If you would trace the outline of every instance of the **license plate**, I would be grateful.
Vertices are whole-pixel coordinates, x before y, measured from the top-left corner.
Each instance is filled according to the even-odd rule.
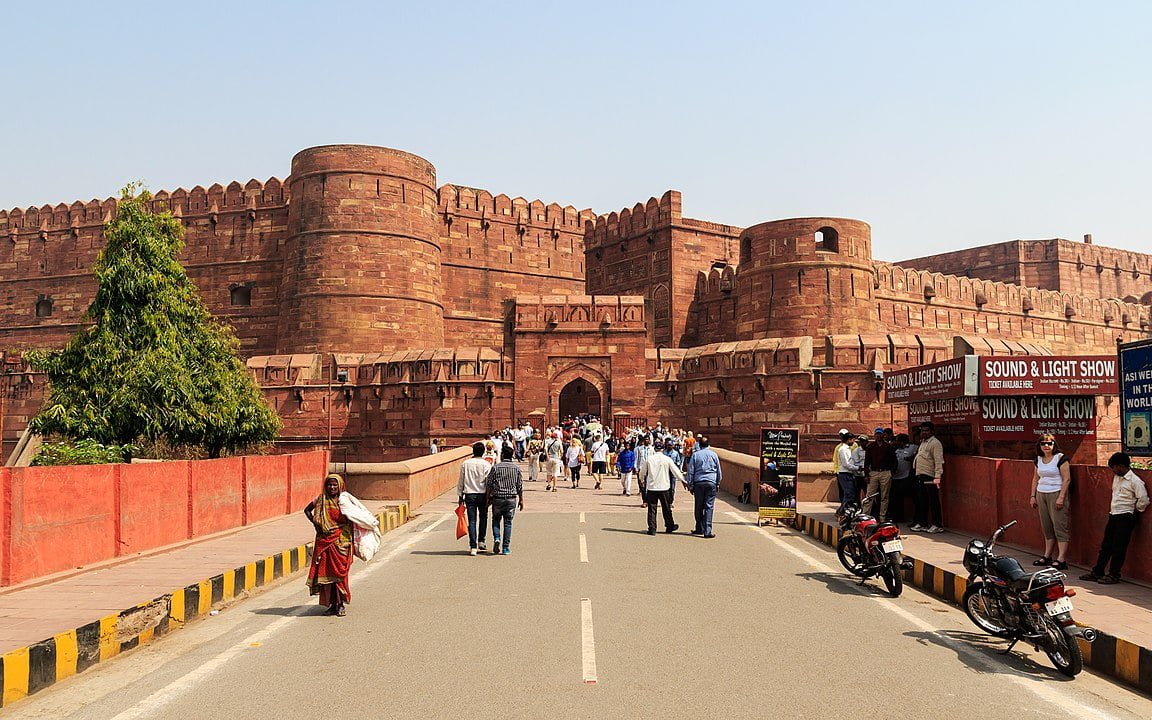
[[[1073,609],[1073,604],[1070,598],[1064,597],[1054,601],[1048,602],[1045,606],[1049,615],[1055,616],[1064,613],[1070,613]]]
[[[882,548],[885,553],[898,552],[903,552],[902,540],[893,540],[882,543]]]

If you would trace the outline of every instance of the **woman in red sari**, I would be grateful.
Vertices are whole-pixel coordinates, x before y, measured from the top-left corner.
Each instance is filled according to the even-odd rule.
[[[346,615],[345,604],[351,600],[348,578],[353,558],[353,523],[340,510],[339,497],[345,490],[345,483],[341,475],[331,474],[325,478],[324,492],[305,507],[304,512],[317,530],[308,580],[311,595],[319,595],[320,604],[328,606],[327,614],[342,617]]]

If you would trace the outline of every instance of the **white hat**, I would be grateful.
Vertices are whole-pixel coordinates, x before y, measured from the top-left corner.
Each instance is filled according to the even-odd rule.
[[[841,428],[839,431],[839,435],[846,435],[850,434],[850,431],[846,428]]]

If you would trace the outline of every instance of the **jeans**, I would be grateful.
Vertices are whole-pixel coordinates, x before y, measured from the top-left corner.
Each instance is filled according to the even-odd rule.
[[[838,472],[837,479],[840,502],[840,510],[850,501],[857,499],[855,477],[853,473],[849,472]]]
[[[522,441],[516,441],[515,446],[515,459],[519,460],[523,460],[525,455],[526,449],[526,441],[520,440]]]
[[[1136,524],[1137,513],[1109,514],[1097,560],[1091,571],[1098,576],[1104,576],[1107,564],[1111,575],[1119,578],[1121,568],[1125,560],[1131,536]]]
[[[513,519],[517,509],[518,497],[498,497],[492,499],[492,532],[495,544],[508,549],[511,540]]]
[[[466,507],[468,528],[469,544],[470,548],[476,548],[478,543],[484,543],[487,533],[489,511],[487,505],[485,493],[469,493],[464,495]],[[477,530],[477,522],[479,518],[479,526]]]
[[[714,505],[717,494],[717,486],[709,482],[702,482],[693,485],[695,530],[700,534],[707,535],[713,535],[712,525]]]
[[[657,503],[661,506],[666,531],[671,532],[675,525],[673,518],[669,496],[669,491],[647,491],[644,495],[645,502],[647,503],[647,527],[650,532],[655,532],[657,528]]]
[[[916,477],[917,487],[915,522],[922,526],[942,526],[941,506],[938,487],[931,476],[921,475]]]

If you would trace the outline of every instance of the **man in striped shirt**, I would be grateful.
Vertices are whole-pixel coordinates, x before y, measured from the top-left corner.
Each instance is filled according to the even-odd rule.
[[[492,467],[486,480],[488,499],[492,507],[492,532],[494,540],[493,554],[509,555],[513,520],[517,509],[523,510],[523,483],[521,469],[512,461],[514,450],[511,444],[505,444],[501,450],[501,461]]]

